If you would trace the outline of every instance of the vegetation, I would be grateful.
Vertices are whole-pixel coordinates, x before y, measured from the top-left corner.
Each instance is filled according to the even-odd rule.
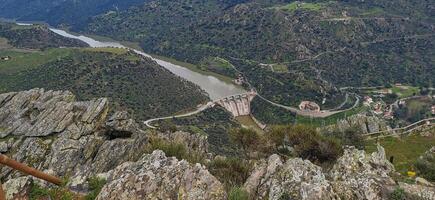
[[[228,133],[231,129],[236,128],[240,126],[227,111],[223,108],[216,106],[216,107],[208,109],[198,114],[193,116],[168,120],[171,123],[177,125],[177,129],[185,131],[199,134],[203,134],[207,135],[209,145],[209,151],[217,155],[222,155],[231,157],[234,156],[240,156],[241,152],[237,148],[235,144],[231,141]]]
[[[153,136],[149,138],[149,143],[147,147],[145,152],[150,154],[155,150],[160,150],[164,152],[167,157],[175,157],[179,160],[183,160],[183,159],[191,163],[203,163],[204,157],[203,153],[201,152],[189,151],[185,144],[167,141],[155,136]]]
[[[307,3],[296,1],[289,4],[282,6],[276,7],[276,9],[285,10],[285,11],[294,12],[297,10],[301,10],[318,11],[322,9],[324,4],[322,3]]]
[[[61,36],[54,33],[50,31],[48,27],[44,25],[33,25],[29,26],[23,25],[18,25],[11,23],[0,22],[0,36],[6,39],[8,44],[12,46],[17,48],[38,49],[43,49],[59,47],[84,47],[89,45],[79,40],[67,38]]]
[[[252,1],[242,3],[237,1],[180,1],[168,3],[164,1],[156,1],[154,5],[147,3],[143,6],[96,17],[87,27],[87,31],[110,36],[123,40],[138,41],[146,51],[168,56],[192,63],[210,62],[210,58],[222,58],[230,62],[245,74],[256,89],[267,98],[283,104],[296,105],[302,100],[313,100],[321,103],[324,97],[328,100],[326,107],[332,107],[343,100],[342,94],[330,86],[368,86],[399,82],[419,85],[434,81],[431,60],[434,45],[430,27],[425,24],[424,20],[430,20],[430,13],[425,7],[428,2],[414,1],[401,1],[393,5],[387,0],[356,3],[345,1],[330,3],[324,1],[296,2],[285,5],[276,2]],[[233,74],[213,63],[208,70],[227,75]],[[410,20],[396,20],[398,8],[408,11],[404,17]],[[259,63],[273,63],[277,68],[276,72],[271,71],[269,67],[260,66]],[[349,24],[341,21],[343,12],[348,13]],[[377,17],[386,17],[385,23],[377,23]],[[320,10],[328,15],[311,11]],[[383,12],[379,12],[379,8],[383,8]],[[358,19],[364,15],[364,20]],[[300,20],[285,20],[295,18]]]
[[[238,158],[233,157],[229,158],[220,158],[218,157],[213,160],[207,164],[207,168],[210,172],[212,174],[219,179],[219,181],[225,185],[228,190],[232,188],[242,186],[245,182],[249,176],[253,167],[252,163],[248,161]]]
[[[79,196],[77,194],[73,193],[70,191],[65,187],[58,187],[51,189],[42,187],[37,184],[33,182],[32,183],[30,187],[29,198],[31,200],[49,199],[64,200],[70,200],[77,199]]]
[[[229,132],[230,138],[232,142],[236,144],[241,148],[244,153],[246,157],[249,157],[249,154],[254,151],[258,146],[261,139],[259,134],[258,133],[258,132],[253,129],[241,128],[237,129],[234,129]]]
[[[106,183],[106,180],[103,179],[98,177],[92,177],[88,179],[89,186],[90,192],[85,196],[85,200],[92,200],[96,199],[96,198]]]
[[[239,187],[235,187],[231,189],[229,193],[228,198],[230,200],[249,200],[249,195],[246,191]]]
[[[416,162],[419,156],[423,154],[427,151],[433,146],[435,146],[435,137],[426,137],[417,135],[413,135],[400,138],[390,137],[384,138],[379,140],[379,143],[385,148],[386,154],[389,157],[393,156],[393,163],[395,167],[396,171],[400,172],[401,174],[406,175],[407,171],[415,167]],[[376,151],[376,141],[369,141],[366,145],[366,151],[369,153]]]
[[[427,153],[418,158],[415,164],[415,167],[419,175],[428,180],[432,182],[435,182],[435,153],[428,152],[430,153]]]
[[[69,90],[78,96],[80,100],[104,97],[109,97],[116,108],[125,109],[134,114],[137,119],[145,119],[153,117],[172,114],[181,110],[192,108],[208,100],[206,94],[196,85],[174,75],[151,60],[125,50],[89,49],[51,49],[46,51],[38,52],[24,53],[13,51],[0,52],[0,55],[11,55],[12,61],[0,62],[0,92],[17,91],[29,89],[37,87],[54,90]]]
[[[56,0],[41,0],[37,1],[29,0],[2,0],[0,6],[0,17],[19,20],[22,21],[43,21],[53,25],[74,26],[72,27],[83,26],[89,19],[89,18],[95,15],[117,10],[121,10],[132,6],[141,4],[149,0],[121,0],[123,1],[115,0],[76,0],[72,1]]]

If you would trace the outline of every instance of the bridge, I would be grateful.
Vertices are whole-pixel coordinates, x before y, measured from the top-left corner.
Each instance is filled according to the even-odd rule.
[[[247,115],[251,115],[251,108],[250,104],[251,102],[257,94],[253,91],[250,92],[239,94],[229,96],[216,100],[209,102],[206,104],[199,107],[193,111],[183,114],[164,117],[154,118],[143,122],[149,128],[156,129],[157,127],[150,125],[156,121],[163,120],[175,118],[181,118],[195,115],[203,111],[216,105],[220,105],[228,111],[235,117]]]

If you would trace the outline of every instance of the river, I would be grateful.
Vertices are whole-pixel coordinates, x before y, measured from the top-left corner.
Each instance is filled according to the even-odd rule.
[[[78,39],[88,44],[92,47],[111,47],[128,48],[141,55],[151,58],[159,64],[165,68],[178,76],[194,83],[201,87],[203,90],[207,92],[212,100],[216,100],[228,96],[244,93],[247,91],[233,84],[228,83],[220,80],[214,76],[206,75],[193,71],[189,69],[169,62],[154,58],[150,55],[138,50],[127,47],[118,42],[114,42],[98,41],[92,38],[86,36],[80,35],[74,35],[60,29],[50,28],[50,30],[57,34],[61,35],[68,38]]]

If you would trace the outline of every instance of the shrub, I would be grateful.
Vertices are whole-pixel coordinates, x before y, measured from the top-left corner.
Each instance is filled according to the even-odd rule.
[[[359,149],[361,150],[365,148],[365,143],[364,139],[362,135],[357,127],[352,127],[342,131],[340,131],[336,130],[329,133],[328,132],[328,137],[329,136],[336,139],[340,141],[341,145],[354,146]]]
[[[421,157],[417,160],[415,164],[415,168],[420,176],[430,181],[434,182],[435,180],[435,157],[434,155],[430,153],[427,153]]]
[[[217,158],[209,163],[207,167],[211,174],[212,174],[222,182],[228,189],[236,186],[241,185],[246,181],[250,174],[252,167],[251,163],[245,160],[238,158]]]
[[[230,191],[228,195],[228,199],[231,200],[247,200],[249,199],[249,195],[248,192],[247,192],[243,189],[239,187],[233,187]]]
[[[333,139],[325,137],[317,132],[314,128],[302,125],[298,125],[294,126],[290,126],[287,130],[287,135],[289,144],[295,149],[296,156],[300,157],[304,159],[308,159],[313,162],[322,164],[332,162],[336,160],[342,153],[341,147],[337,141]]]
[[[401,188],[397,187],[390,195],[390,198],[388,199],[395,200],[406,200],[406,195],[405,191]]]
[[[239,129],[234,129],[230,131],[230,138],[232,142],[240,146],[245,154],[248,158],[249,152],[254,151],[256,151],[255,150],[261,139],[259,135],[256,131],[252,129],[241,128]]]
[[[48,199],[65,200],[70,200],[77,199],[78,196],[70,191],[66,188],[64,187],[50,188],[46,188],[42,187],[35,183],[32,183],[30,188],[29,197],[30,200]]]
[[[96,198],[106,183],[106,180],[105,180],[101,178],[96,177],[92,177],[88,179],[89,186],[90,192],[85,196],[85,200],[92,200],[96,199]]]
[[[185,145],[184,144],[166,141],[160,138],[156,137],[150,137],[148,146],[146,147],[146,151],[147,153],[151,153],[155,150],[162,150],[168,158],[169,157],[175,157],[179,160],[183,159],[191,163],[202,163],[204,159],[204,155],[199,152],[189,151]]]

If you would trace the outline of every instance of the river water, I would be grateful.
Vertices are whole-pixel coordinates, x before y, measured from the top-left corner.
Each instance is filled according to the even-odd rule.
[[[239,87],[233,84],[228,83],[220,80],[213,76],[206,75],[196,72],[184,67],[165,61],[155,58],[141,51],[129,48],[130,49],[141,55],[152,58],[157,63],[173,73],[179,76],[200,86],[203,90],[207,92],[212,100],[216,100],[227,96],[244,93],[246,91]],[[98,41],[92,38],[86,36],[80,35],[74,35],[62,30],[51,28],[49,29],[57,34],[61,35],[68,38],[78,39],[88,44],[92,47],[111,47],[128,48],[125,46],[117,42]]]

